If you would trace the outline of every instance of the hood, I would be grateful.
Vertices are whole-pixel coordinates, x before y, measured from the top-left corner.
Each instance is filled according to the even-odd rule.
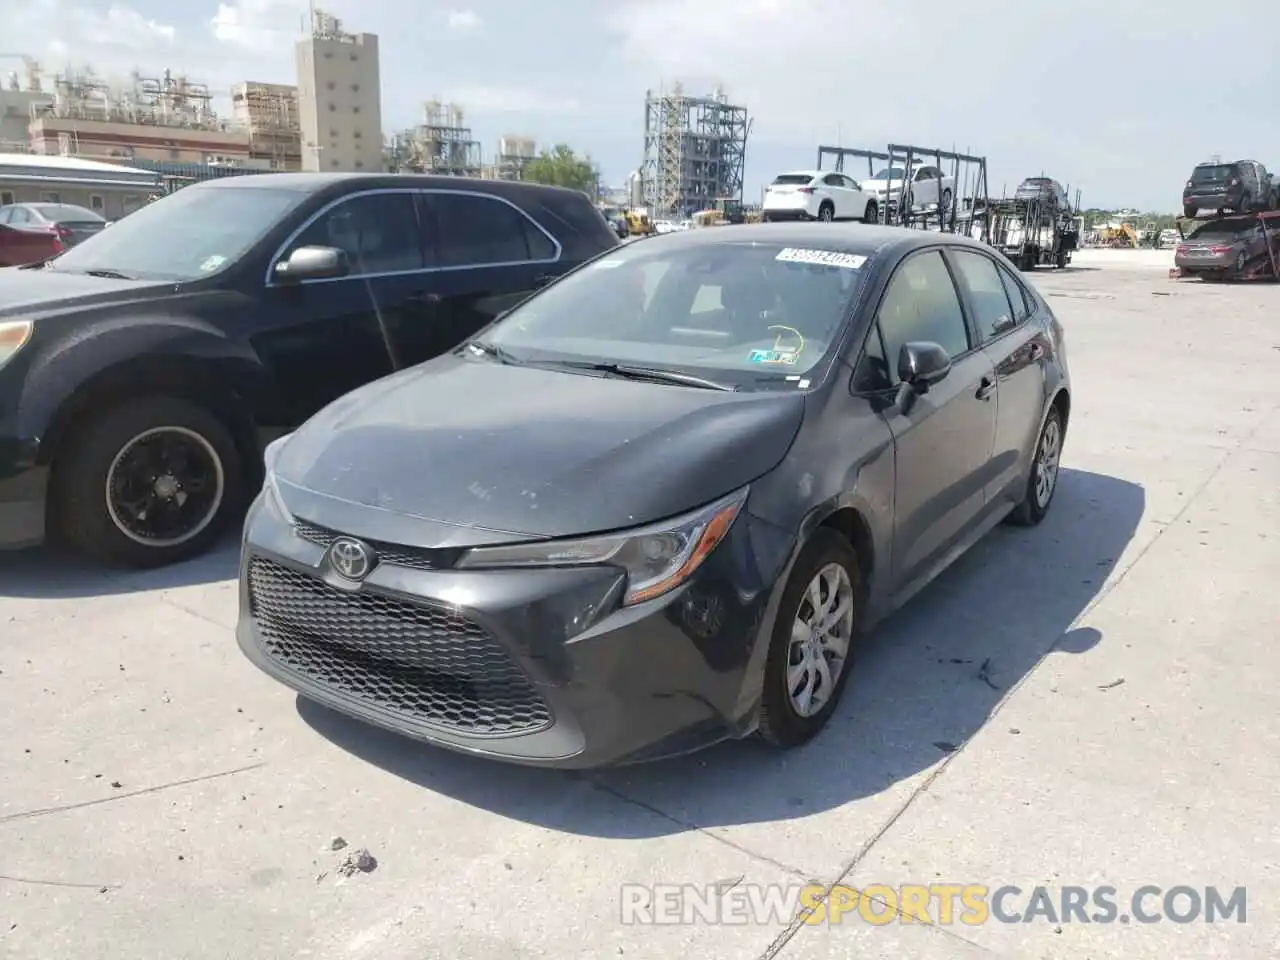
[[[727,494],[767,472],[784,458],[803,419],[804,397],[798,392],[733,393],[583,375],[446,356],[357,390],[317,414],[284,442],[272,466],[277,488],[289,511],[300,519],[357,536],[423,548],[462,547],[513,539],[569,536],[633,527],[672,517]]]
[[[26,269],[11,267],[0,269],[0,317],[58,312],[67,309],[89,307],[135,299],[158,290],[172,290],[173,282],[140,281],[107,279],[46,269]]]

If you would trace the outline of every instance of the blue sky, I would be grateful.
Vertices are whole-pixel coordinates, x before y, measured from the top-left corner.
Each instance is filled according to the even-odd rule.
[[[532,134],[543,144],[564,141],[599,160],[609,181],[619,182],[642,161],[644,90],[681,81],[687,92],[708,92],[716,82],[753,111],[754,129],[748,148],[748,198],[781,169],[812,167],[819,142],[881,148],[889,142],[967,149],[988,157],[992,191],[1041,172],[1082,188],[1085,204],[1174,210],[1190,166],[1212,154],[1257,159],[1280,170],[1280,126],[1274,106],[1280,71],[1269,54],[1280,49],[1280,15],[1266,3],[1214,5],[1203,0],[965,0],[561,0],[536,5],[505,0],[463,0],[444,4],[403,0],[331,0],[326,9],[344,19],[348,29],[380,34],[384,126],[411,126],[428,98],[457,99],[489,155],[502,133]],[[18,0],[0,5],[0,54],[29,53],[50,73],[68,65],[92,64],[100,75],[158,74],[168,67],[223,90],[240,79],[294,82],[292,44],[306,15],[306,4],[268,0],[165,0]]]

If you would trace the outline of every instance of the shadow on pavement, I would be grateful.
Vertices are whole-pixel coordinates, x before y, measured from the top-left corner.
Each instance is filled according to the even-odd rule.
[[[54,549],[40,548],[10,553],[0,553],[0,597],[18,597],[38,599],[66,599],[168,589],[218,582],[238,576],[239,532],[238,528],[210,552],[186,562],[155,570],[141,571],[115,569]]]
[[[363,725],[299,697],[298,709],[305,722],[336,745],[402,778],[500,815],[571,833],[616,838],[639,838],[700,828],[791,819],[827,810],[877,793],[936,764],[983,727],[1001,697],[1050,653],[1084,653],[1103,639],[1095,629],[1072,629],[1072,624],[1092,602],[1134,534],[1146,506],[1142,487],[1095,473],[1064,469],[1052,512],[1037,529],[998,528],[868,638],[840,708],[823,734],[800,750],[782,753],[753,740],[726,743],[686,758],[581,774],[518,767],[450,753]]]

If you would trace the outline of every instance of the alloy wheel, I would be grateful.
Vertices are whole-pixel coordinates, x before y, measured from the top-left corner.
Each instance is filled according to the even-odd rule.
[[[785,677],[791,708],[801,717],[812,717],[823,709],[833,695],[848,658],[854,622],[854,593],[849,574],[841,564],[829,563],[819,570],[807,587],[792,625]]]
[[[122,446],[107,470],[105,488],[106,508],[111,521],[123,535],[136,543],[150,547],[172,547],[185,543],[200,534],[215,518],[225,496],[226,478],[221,459],[210,442],[194,430],[178,426],[155,427],[139,434]]]
[[[1062,433],[1060,423],[1056,417],[1051,417],[1045,426],[1037,453],[1035,472],[1035,495],[1037,507],[1042,510],[1048,506],[1054,492],[1058,475]]]

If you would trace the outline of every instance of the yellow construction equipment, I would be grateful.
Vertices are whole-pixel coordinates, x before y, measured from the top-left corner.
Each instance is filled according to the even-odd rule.
[[[1138,246],[1138,235],[1134,228],[1126,223],[1105,227],[1100,230],[1098,236],[1101,244],[1108,247],[1131,248]]]
[[[625,215],[628,231],[632,236],[648,236],[655,233],[656,229],[647,213],[636,210],[628,210]]]

